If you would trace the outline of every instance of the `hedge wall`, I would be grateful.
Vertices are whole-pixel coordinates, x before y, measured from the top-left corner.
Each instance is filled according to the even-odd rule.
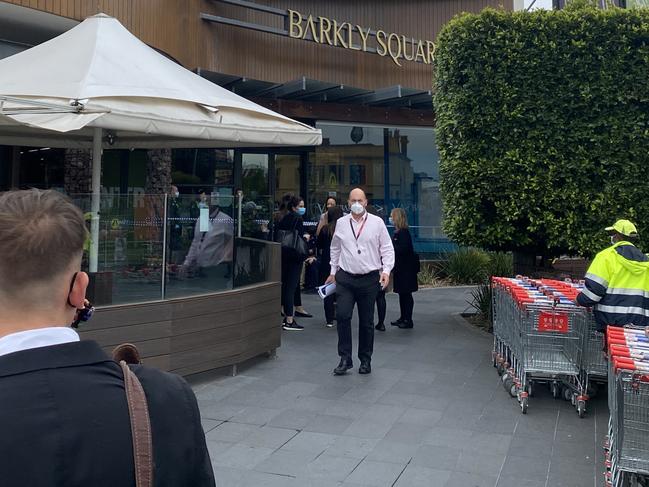
[[[437,53],[434,100],[437,119],[437,139],[441,155],[441,181],[447,234],[461,244],[500,250],[522,250],[550,255],[566,252],[589,255],[601,249],[607,240],[602,229],[621,216],[636,220],[641,235],[649,231],[649,54],[649,10],[585,9],[574,11],[507,12],[492,10],[455,17],[440,33]]]

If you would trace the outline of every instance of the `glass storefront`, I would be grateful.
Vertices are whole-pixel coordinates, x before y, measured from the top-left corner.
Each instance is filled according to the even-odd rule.
[[[309,153],[308,166],[308,202],[309,214],[313,219],[320,213],[328,196],[335,196],[341,204],[345,205],[349,191],[357,186],[365,189],[370,204],[387,219],[392,208],[400,207],[406,210],[417,250],[426,253],[441,253],[452,247],[441,230],[442,207],[439,192],[439,155],[436,148],[434,128],[406,127],[385,127],[373,125],[363,126],[330,122],[318,122],[315,126],[323,131],[323,144]]]

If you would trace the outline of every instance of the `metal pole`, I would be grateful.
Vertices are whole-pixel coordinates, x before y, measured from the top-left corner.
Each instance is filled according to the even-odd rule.
[[[239,191],[237,195],[238,199],[238,230],[237,234],[240,239],[242,235],[242,206],[243,192]]]
[[[168,215],[168,195],[166,192],[164,196],[163,225],[163,237],[162,260],[162,266],[161,275],[162,279],[161,286],[161,299],[164,300],[166,292],[166,277],[167,243],[167,237]]]
[[[96,273],[98,269],[99,226],[99,217],[101,197],[100,191],[101,185],[102,138],[102,128],[94,128],[93,133],[92,164],[92,180],[91,189],[92,193],[91,200],[91,241],[89,259],[89,269],[90,273]]]

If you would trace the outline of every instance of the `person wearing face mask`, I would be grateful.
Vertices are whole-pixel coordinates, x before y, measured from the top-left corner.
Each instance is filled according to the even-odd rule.
[[[282,248],[281,265],[281,291],[282,313],[284,317],[282,324],[283,329],[289,331],[300,331],[305,329],[294,320],[295,312],[295,299],[296,287],[299,287],[300,276],[304,258],[289,250]],[[304,232],[303,225],[303,221],[298,209],[301,199],[290,193],[283,196],[275,227],[275,232],[284,231],[295,232],[295,230],[301,239]]]
[[[374,335],[373,316],[377,293],[388,285],[390,273],[394,265],[394,249],[384,221],[379,217],[368,213],[366,209],[368,202],[364,190],[357,188],[350,192],[348,203],[352,213],[338,219],[330,248],[330,258],[331,272],[325,283],[336,283],[338,350],[340,360],[339,364],[334,370],[334,375],[343,375],[353,367],[351,321],[354,306],[357,305],[359,321],[358,356],[360,361],[359,374],[371,374],[371,362],[373,350]]]
[[[108,356],[96,341],[84,340],[71,327],[87,304],[85,296],[90,277],[81,270],[83,248],[87,235],[83,213],[66,197],[55,191],[26,190],[0,193],[0,367],[0,470],[2,487],[57,487],[80,486],[107,487],[135,487],[134,438],[138,447],[147,441],[148,434],[139,434],[133,438],[123,368]],[[152,464],[152,486],[181,486],[214,487],[215,482],[195,395],[185,380],[176,375],[140,365],[133,365],[129,374],[136,377],[144,390],[148,412],[152,459],[147,463]]]
[[[337,206],[337,202],[335,197],[330,196],[326,199],[325,206],[325,211],[321,214],[316,231],[316,237],[318,236],[324,227],[328,225],[327,217],[329,209]]]
[[[605,229],[609,234],[612,245],[598,253],[589,267],[585,276],[585,286],[576,299],[577,304],[586,307],[592,307],[599,331],[604,332],[607,325],[622,326],[629,324],[645,327],[649,326],[649,301],[646,297],[649,293],[649,258],[634,245],[638,238],[636,226],[628,220],[619,220],[613,225]]]
[[[294,312],[296,317],[311,318],[314,316],[307,311],[306,311],[302,304],[301,293],[301,287],[298,279],[298,284],[295,289],[294,298]],[[307,266],[306,271],[307,273],[311,272],[310,267],[314,265],[315,259],[315,252],[311,243],[311,236],[309,233],[305,232],[302,237],[305,239],[310,250],[309,256],[305,259],[304,264]],[[302,197],[298,197],[299,201],[297,208],[297,213],[303,221],[306,214],[306,210],[304,200]],[[302,269],[305,265],[301,265],[299,272],[300,276],[302,275]]]

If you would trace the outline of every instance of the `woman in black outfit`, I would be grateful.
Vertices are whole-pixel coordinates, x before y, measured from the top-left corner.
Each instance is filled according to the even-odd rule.
[[[328,209],[326,215],[326,224],[323,225],[317,236],[317,252],[319,263],[319,279],[320,285],[323,285],[330,274],[331,269],[330,264],[330,248],[336,225],[336,221],[343,216],[342,208],[335,206]],[[324,307],[326,322],[326,326],[332,328],[335,315],[335,293],[324,298]]]
[[[296,289],[299,284],[301,270],[303,263],[303,259],[295,253],[283,248],[281,262],[281,276],[282,280],[281,297],[284,314],[283,327],[284,330],[298,331],[304,329],[294,319],[294,298]],[[296,230],[301,239],[304,232],[302,219],[298,212],[298,208],[300,199],[293,194],[288,194],[283,197],[281,206],[277,216],[277,222],[275,228],[276,232],[281,230],[292,231]]]
[[[394,208],[391,213],[390,218],[395,227],[395,232],[393,238],[393,243],[395,251],[395,265],[393,270],[394,276],[394,292],[399,295],[399,299],[401,314],[400,318],[391,324],[400,328],[413,328],[412,316],[414,304],[412,293],[418,290],[418,283],[417,278],[418,268],[418,260],[416,255],[414,249],[405,211],[401,208]]]

